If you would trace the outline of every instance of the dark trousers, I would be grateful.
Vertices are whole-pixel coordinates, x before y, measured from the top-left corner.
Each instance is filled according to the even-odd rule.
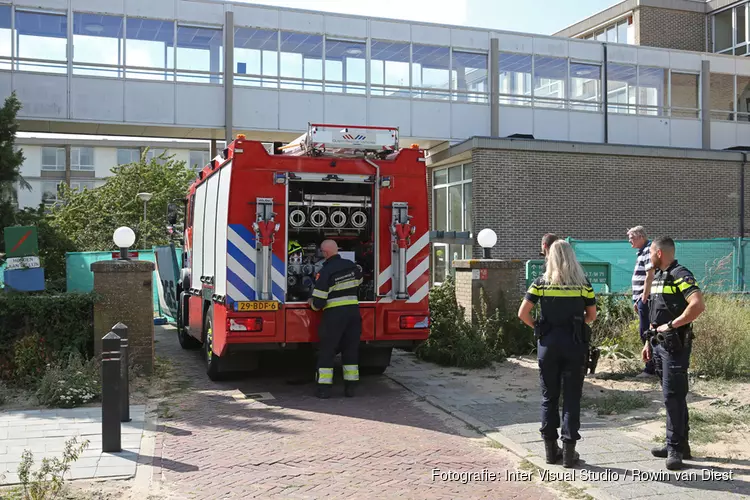
[[[588,353],[588,344],[574,342],[572,328],[554,328],[538,341],[538,362],[540,370],[540,382],[542,393],[541,416],[541,426],[540,431],[544,439],[556,440],[558,436],[558,428],[560,427],[559,398],[562,390],[563,396],[563,420],[560,434],[564,442],[574,442],[580,439],[580,403]]]
[[[329,385],[333,383],[333,371],[334,359],[339,350],[342,354],[343,373],[345,382],[353,382],[359,379],[358,361],[361,330],[361,318],[359,306],[342,306],[324,310],[319,328],[319,336],[320,340],[316,379],[318,384]]]
[[[646,332],[650,329],[649,320],[649,306],[647,302],[645,304],[640,298],[635,302],[638,308],[639,322],[639,329],[642,345],[646,343],[647,337]],[[655,374],[655,367],[653,359],[645,363],[644,371],[651,374]]]
[[[682,446],[688,438],[689,430],[689,419],[686,398],[688,390],[688,372],[690,356],[692,348],[692,341],[689,337],[684,348],[676,352],[669,352],[663,346],[658,345],[652,350],[657,374],[659,377],[662,388],[667,417],[666,426],[666,439],[668,448],[682,452]]]

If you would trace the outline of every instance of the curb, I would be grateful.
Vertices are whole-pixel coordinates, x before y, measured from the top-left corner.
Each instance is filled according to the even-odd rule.
[[[517,443],[497,429],[491,427],[461,411],[448,405],[436,397],[422,394],[405,383],[399,380],[392,375],[385,374],[389,379],[438,409],[460,420],[487,438],[501,445],[515,455],[530,462],[539,469],[552,470],[544,459],[534,454],[527,448]],[[596,500],[618,500],[617,498],[598,488],[592,488],[590,483],[576,479],[572,481],[565,481],[571,485],[582,490]],[[563,469],[574,471],[577,469]],[[542,485],[547,484],[542,481]]]
[[[135,472],[133,485],[130,492],[130,498],[134,500],[138,499],[141,500],[146,496],[153,492],[154,474],[154,468],[153,463],[155,459],[154,454],[155,449],[158,425],[158,417],[156,411],[156,406],[152,401],[148,401],[145,406],[144,413],[144,427],[141,442],[139,457]],[[149,459],[145,462],[141,464],[141,458],[148,455]],[[155,479],[159,481],[160,477]]]

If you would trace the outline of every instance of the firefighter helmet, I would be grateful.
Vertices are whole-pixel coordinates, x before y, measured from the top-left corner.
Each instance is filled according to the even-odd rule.
[[[302,246],[295,240],[290,240],[288,246],[288,254],[291,255],[302,251]]]

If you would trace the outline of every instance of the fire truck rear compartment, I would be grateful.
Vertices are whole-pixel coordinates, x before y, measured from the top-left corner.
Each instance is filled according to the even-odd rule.
[[[373,183],[322,182],[289,182],[287,223],[288,233],[287,302],[307,302],[311,296],[316,273],[321,269],[323,262],[320,245],[325,239],[335,240],[343,257],[352,260],[362,268],[363,281],[358,294],[361,302],[375,301],[374,242]]]

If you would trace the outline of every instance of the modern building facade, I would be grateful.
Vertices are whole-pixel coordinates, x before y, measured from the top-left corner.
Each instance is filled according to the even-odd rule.
[[[59,183],[67,183],[72,189],[81,190],[85,188],[92,189],[103,184],[111,174],[111,169],[115,166],[138,161],[144,153],[148,161],[164,154],[197,169],[202,168],[210,161],[210,141],[180,141],[119,140],[113,137],[104,140],[28,137],[21,136],[17,138],[16,146],[22,149],[25,159],[21,169],[21,175],[31,186],[31,190],[16,188],[19,208],[36,208],[42,203],[49,206],[57,201],[58,187]]]

